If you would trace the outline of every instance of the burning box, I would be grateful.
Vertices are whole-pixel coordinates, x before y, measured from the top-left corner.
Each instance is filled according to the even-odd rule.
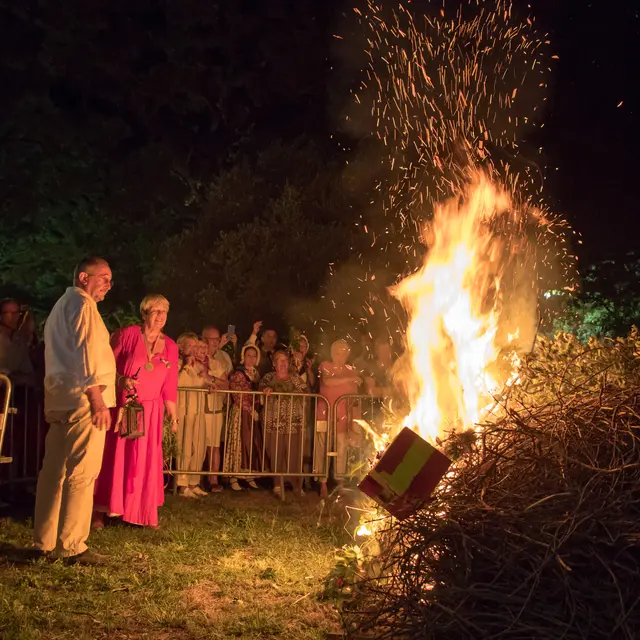
[[[451,464],[451,460],[406,426],[390,444],[372,469],[358,486],[362,491],[399,520],[405,519],[425,503]]]

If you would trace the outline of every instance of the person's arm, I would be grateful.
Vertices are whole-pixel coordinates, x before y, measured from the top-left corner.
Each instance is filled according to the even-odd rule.
[[[368,394],[373,397],[387,397],[391,395],[392,391],[392,387],[380,386],[376,385],[374,378],[367,376],[365,380],[366,389]]]
[[[321,367],[320,374],[323,384],[328,387],[338,386],[344,384],[347,382],[352,382],[359,385],[362,381],[355,371],[353,372],[346,372],[341,375],[337,375],[323,367]]]
[[[77,337],[76,352],[79,359],[77,365],[81,388],[87,397],[89,402],[93,425],[100,430],[109,429],[111,425],[111,414],[102,397],[103,386],[98,382],[99,356],[96,341],[100,339],[99,334],[101,327],[102,320],[97,311],[87,304],[82,304],[78,314],[74,319],[75,333]]]
[[[313,368],[313,362],[309,358],[305,358],[305,369],[307,374],[307,378],[309,389],[312,390],[315,386],[316,381],[316,377]]]
[[[224,358],[224,370],[222,374],[214,379],[214,384],[216,389],[225,390],[229,390],[229,377],[233,371],[233,365],[231,359],[227,353],[223,352]]]
[[[177,414],[177,394],[179,365],[179,361],[177,345],[172,341],[165,337],[167,341],[168,363],[167,374],[164,381],[161,392],[161,396],[164,403],[166,413],[170,418],[172,422],[172,430],[176,432],[178,419]]]
[[[253,325],[252,333],[249,337],[245,343],[245,346],[252,345],[250,346],[255,346],[257,343],[259,331],[262,326],[262,321],[256,321]]]
[[[272,374],[267,374],[259,381],[258,389],[266,395],[270,395],[272,392],[272,388],[268,385],[272,384],[273,377]]]

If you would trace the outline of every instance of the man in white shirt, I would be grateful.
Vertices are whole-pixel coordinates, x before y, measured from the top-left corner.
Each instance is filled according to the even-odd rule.
[[[116,363],[109,341],[109,333],[97,309],[97,303],[103,300],[112,286],[112,273],[105,259],[94,257],[80,261],[74,273],[74,283],[55,304],[45,324],[45,414],[50,426],[45,445],[45,455],[37,486],[34,526],[34,545],[37,556],[53,552],[70,564],[103,564],[107,558],[89,550],[85,542],[90,532],[94,485],[101,467],[106,431],[111,425],[110,408],[115,406]]]

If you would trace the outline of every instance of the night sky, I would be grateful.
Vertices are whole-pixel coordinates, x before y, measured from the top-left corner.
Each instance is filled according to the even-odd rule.
[[[637,235],[640,230],[638,194],[640,133],[638,118],[640,114],[639,64],[640,58],[640,3],[626,0],[579,0],[532,0],[531,6],[539,24],[550,32],[552,48],[559,57],[552,80],[550,107],[540,139],[546,153],[548,195],[554,208],[565,216],[582,235],[584,244],[578,254],[587,259],[618,254],[638,247]]]
[[[183,200],[183,182],[175,176],[190,174],[194,180],[209,179],[239,151],[254,157],[274,141],[308,137],[342,163],[342,152],[332,135],[340,135],[338,115],[350,99],[348,88],[358,85],[358,72],[335,57],[335,36],[345,24],[345,15],[353,15],[351,2],[332,0],[239,0],[198,4],[195,0],[173,3],[138,0],[87,6],[79,0],[14,2],[0,5],[0,83],[4,91],[0,107],[0,139],[3,145],[0,184],[3,208],[15,223],[17,212],[39,211],[46,221],[85,198],[109,216],[120,216],[124,225],[155,216],[160,204],[171,203],[176,215],[164,219],[164,234],[175,234],[191,222],[195,213],[173,206]],[[640,2],[616,0],[515,0],[517,11],[534,15],[538,31],[550,34],[549,56],[556,53],[543,128],[532,132],[523,149],[543,148],[544,156],[531,158],[546,169],[546,202],[553,211],[567,218],[584,240],[577,250],[584,263],[636,248],[639,127]],[[89,245],[87,239],[73,237],[68,254]],[[22,268],[25,290],[35,278]],[[14,224],[13,244],[24,232]],[[34,217],[30,229],[39,229],[43,224]],[[141,270],[132,262],[130,280]],[[233,221],[221,218],[221,229]]]

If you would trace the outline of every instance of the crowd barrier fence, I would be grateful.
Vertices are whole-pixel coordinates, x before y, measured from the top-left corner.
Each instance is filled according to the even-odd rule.
[[[179,387],[179,404],[178,450],[165,467],[165,471],[173,480],[173,489],[198,484],[202,476],[234,478],[247,480],[270,477],[279,482],[284,497],[284,482],[299,482],[305,478],[325,479],[331,476],[338,480],[364,475],[371,450],[365,432],[356,420],[364,420],[376,430],[382,425],[384,399],[362,394],[341,395],[332,405],[325,396],[315,393],[272,393],[268,395],[258,391],[219,390],[211,393],[205,388]],[[48,426],[44,418],[42,389],[12,385],[8,377],[0,374],[0,486],[8,486],[11,493],[16,486],[35,485],[44,453],[44,442]]]
[[[0,376],[1,385],[0,392],[5,388],[2,396],[3,418],[4,427],[0,435],[0,461],[4,463],[0,465],[0,486],[9,488],[9,493],[13,493],[18,486],[34,488],[44,453],[44,442],[48,426],[44,418],[42,388],[7,383],[4,376]]]
[[[0,374],[0,389],[4,387],[3,396],[0,394],[2,398],[2,402],[0,414],[0,464],[10,464],[12,461],[12,456],[2,456],[3,448],[3,444],[5,436],[6,428],[8,421],[8,417],[11,410],[10,404],[12,391],[12,383],[8,376],[4,374]]]
[[[325,397],[314,393],[266,393],[258,391],[218,390],[210,393],[207,388],[180,387],[178,399],[178,452],[165,471],[174,477],[174,489],[197,485],[202,476],[252,480],[270,476],[279,480],[279,490],[284,498],[284,483],[298,484],[304,478],[326,478],[329,472],[329,460],[333,456],[332,409]]]
[[[332,431],[334,440],[335,462],[332,476],[341,482],[347,479],[361,479],[369,470],[368,461],[374,453],[373,442],[366,430],[359,421],[366,422],[372,430],[382,434],[383,427],[385,398],[363,394],[344,394],[336,399],[333,405],[333,422]]]

